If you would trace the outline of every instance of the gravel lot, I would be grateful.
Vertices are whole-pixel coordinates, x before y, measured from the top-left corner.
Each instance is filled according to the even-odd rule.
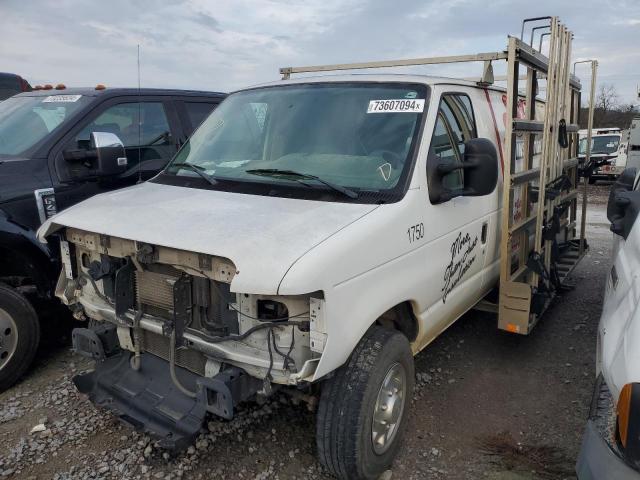
[[[492,316],[475,312],[466,315],[416,358],[417,383],[404,450],[387,477],[406,479],[478,479],[506,480],[574,478],[573,471],[594,382],[595,335],[602,301],[603,284],[609,264],[611,239],[605,213],[608,185],[591,188],[588,221],[591,251],[573,275],[577,287],[557,300],[530,336],[521,338],[497,330]],[[150,438],[133,432],[77,394],[71,380],[72,376],[90,367],[89,363],[71,354],[67,346],[57,343],[44,347],[37,362],[20,384],[0,395],[0,478],[55,479],[124,478],[329,479],[315,459],[314,416],[304,405],[295,405],[286,397],[276,397],[264,405],[246,405],[231,422],[212,419],[191,448],[174,457],[156,447]],[[41,431],[30,433],[37,425]]]

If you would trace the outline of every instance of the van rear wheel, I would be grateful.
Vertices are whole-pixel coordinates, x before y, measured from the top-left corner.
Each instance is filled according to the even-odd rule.
[[[35,355],[40,339],[40,327],[37,315],[34,309],[27,299],[18,291],[4,284],[0,284],[0,392],[4,391],[16,382],[24,373],[30,365]]]
[[[341,479],[375,479],[390,467],[400,447],[407,422],[409,406],[414,386],[414,370],[413,359],[408,340],[399,332],[376,326],[370,329],[359,343],[346,364],[336,371],[332,377],[324,381],[318,410],[316,438],[320,461],[329,472]]]

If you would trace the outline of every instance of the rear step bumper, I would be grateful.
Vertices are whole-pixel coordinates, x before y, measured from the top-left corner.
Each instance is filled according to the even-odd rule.
[[[199,432],[208,411],[229,420],[233,417],[234,407],[262,389],[262,381],[249,376],[240,369],[232,368],[219,373],[212,378],[204,378],[176,366],[176,375],[183,386],[197,394],[194,399],[179,390],[171,379],[168,362],[149,353],[142,353],[139,370],[132,369],[130,363],[132,353],[121,351],[97,363],[94,371],[74,377],[73,381],[80,392],[88,395],[92,402],[111,411],[124,422],[159,439],[161,447],[174,450],[184,449],[191,444]],[[74,331],[75,335],[82,336],[83,332]]]

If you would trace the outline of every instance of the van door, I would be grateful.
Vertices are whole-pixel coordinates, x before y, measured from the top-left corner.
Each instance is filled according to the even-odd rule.
[[[464,170],[456,170],[443,176],[438,171],[438,166],[464,161],[465,142],[478,136],[471,97],[464,92],[445,92],[439,99],[437,115],[427,158],[427,194],[425,200],[424,225],[431,239],[427,253],[430,282],[435,288],[431,288],[427,323],[434,323],[426,329],[439,333],[478,301],[483,293],[482,284],[493,194],[481,197],[448,196],[447,192],[455,194],[464,187]]]

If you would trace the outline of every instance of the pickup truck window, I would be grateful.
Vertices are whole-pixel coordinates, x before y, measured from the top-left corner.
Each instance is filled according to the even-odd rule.
[[[80,96],[64,96],[53,95],[49,96],[19,96],[10,98],[0,103],[0,156],[21,155],[39,142],[69,119],[77,111],[91,101],[89,98]]]
[[[148,146],[153,145],[157,146],[169,144],[170,127],[162,103],[158,102],[143,102],[139,103],[123,103],[110,107],[82,129],[75,139],[79,148],[89,148],[90,132],[107,132],[116,134],[126,147]],[[139,118],[141,119],[139,130],[138,126]]]
[[[183,102],[191,125],[194,130],[205,120],[217,104],[205,102]]]
[[[462,94],[447,94],[442,97],[431,143],[428,162],[441,162],[453,163],[462,161],[464,157],[464,146],[465,142],[477,136],[473,111],[469,97]],[[441,178],[442,187],[451,190],[456,190],[464,187],[464,178],[462,170],[456,170]]]
[[[65,152],[78,151],[87,151],[91,150],[90,137],[91,132],[108,132],[117,135],[124,144],[128,163],[128,169],[132,169],[141,162],[144,169],[146,164],[150,170],[158,171],[175,154],[176,148],[172,139],[169,123],[162,102],[128,102],[114,105],[108,108],[80,130],[65,148]],[[139,117],[141,121],[139,130]]]
[[[269,185],[269,193],[308,198],[318,192],[343,200],[336,185],[356,192],[348,198],[385,201],[388,194],[398,194],[410,168],[423,115],[428,103],[426,87],[412,84],[372,84],[364,83],[335,83],[288,85],[247,90],[229,96],[207,119],[182,149],[165,173],[189,179],[196,176],[192,169],[178,166],[187,163],[194,165],[218,182],[219,187],[204,183],[202,188],[227,188],[228,182],[234,182],[234,191],[261,194],[252,187]]]

